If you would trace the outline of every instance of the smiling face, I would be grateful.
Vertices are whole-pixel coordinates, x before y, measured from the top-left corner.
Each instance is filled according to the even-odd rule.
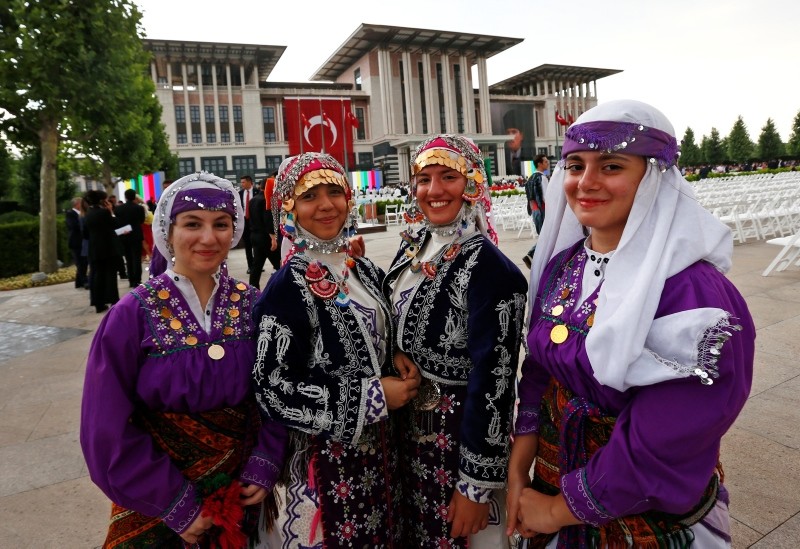
[[[415,177],[417,202],[426,218],[434,225],[445,225],[455,221],[464,201],[462,197],[467,183],[467,178],[457,170],[438,164],[434,164],[424,167]]]
[[[228,213],[202,210],[192,210],[177,214],[175,222],[171,227],[168,241],[173,248],[175,260],[173,271],[193,279],[197,276],[211,275],[216,271],[227,256],[230,249],[234,232],[232,217]]]
[[[592,229],[592,248],[602,253],[616,249],[631,210],[638,187],[646,171],[647,164],[643,157],[631,155],[581,151],[569,154],[565,161],[565,170],[564,191],[570,207],[581,224]]]
[[[333,184],[319,184],[306,191],[295,199],[294,206],[297,222],[307,231],[322,240],[331,240],[340,234],[348,215],[348,202],[345,191],[341,186]]]

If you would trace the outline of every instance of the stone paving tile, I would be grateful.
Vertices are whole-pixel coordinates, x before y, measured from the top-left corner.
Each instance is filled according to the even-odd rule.
[[[65,434],[8,446],[0,448],[0,497],[16,494],[77,478],[81,475],[84,465],[84,461],[78,440],[78,432]]]
[[[765,293],[759,293],[746,298],[747,303],[755,325],[757,330],[764,328],[783,321],[797,317],[800,313],[800,307],[796,302],[779,299]]]
[[[754,543],[763,537],[763,534],[757,532],[731,517],[731,531],[732,543],[731,549],[747,549]]]
[[[800,514],[796,514],[777,529],[769,533],[762,539],[751,546],[754,549],[797,549],[800,545]]]
[[[735,425],[723,439],[721,459],[725,472],[725,483],[731,495],[731,516],[749,528],[763,535],[777,528],[800,511],[800,452],[748,431]]]
[[[87,549],[99,547],[104,540],[110,512],[110,503],[87,476],[54,484],[38,489],[0,498],[0,547],[11,549],[29,548],[34,549]]]
[[[0,412],[0,447],[9,445],[22,443],[28,440],[34,430],[50,407],[50,403],[39,403],[19,406],[4,406]]]
[[[770,389],[750,398],[736,422],[737,427],[773,441],[789,448],[800,450],[800,408],[798,404],[800,400],[800,374]]]
[[[800,375],[800,363],[795,359],[773,354],[760,348],[755,355],[753,380],[750,397],[755,396]]]

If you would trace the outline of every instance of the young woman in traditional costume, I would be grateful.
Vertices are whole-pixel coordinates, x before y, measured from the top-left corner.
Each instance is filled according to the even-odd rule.
[[[576,547],[721,548],[730,545],[728,498],[719,461],[720,439],[735,420],[749,394],[752,376],[755,331],[744,299],[723,274],[731,267],[731,232],[699,204],[677,168],[678,146],[672,126],[662,113],[647,104],[628,100],[607,102],[586,112],[567,130],[561,160],[547,191],[548,213],[532,267],[529,350],[519,386],[519,407],[509,474],[508,533],[517,528],[524,537],[534,536],[530,547]],[[536,457],[532,488],[528,470]]]
[[[260,418],[250,376],[255,355],[255,324],[252,310],[259,291],[230,277],[224,262],[230,249],[241,238],[243,214],[238,195],[228,181],[204,172],[180,178],[164,191],[155,213],[153,227],[157,250],[151,266],[153,277],[125,296],[108,312],[96,332],[88,358],[81,417],[81,442],[91,478],[113,502],[111,523],[104,547],[184,547],[184,541],[196,547],[243,546],[256,534],[264,498],[270,493],[282,465],[287,435],[283,426]]]
[[[461,136],[441,135],[425,140],[414,153],[411,162],[414,200],[406,221],[425,225],[417,230],[409,226],[383,287],[391,300],[396,345],[410,360],[417,365],[423,378],[418,397],[413,401],[398,444],[402,454],[406,547],[442,547],[499,548],[508,546],[504,531],[504,491],[507,470],[514,380],[517,369],[525,304],[526,282],[521,272],[496,246],[497,236],[489,220],[490,202],[486,173],[480,151],[472,141]]]
[[[259,402],[266,416],[290,428],[290,453],[287,459],[286,506],[281,526],[285,547],[406,547],[399,544],[397,459],[388,411],[406,404],[415,394],[420,379],[414,366],[402,368],[402,378],[392,366],[391,313],[379,287],[384,273],[365,258],[352,258],[349,239],[355,227],[352,193],[341,164],[327,154],[307,153],[285,160],[277,175],[275,192],[280,203],[281,231],[292,244],[282,269],[272,276],[256,308],[259,331],[257,358],[253,372]]]

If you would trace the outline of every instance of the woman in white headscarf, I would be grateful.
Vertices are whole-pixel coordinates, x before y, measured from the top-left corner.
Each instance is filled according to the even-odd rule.
[[[268,420],[261,421],[249,377],[256,351],[253,309],[259,291],[228,276],[225,261],[231,248],[238,242],[243,230],[243,213],[239,199],[230,182],[203,171],[179,179],[164,191],[156,209],[153,226],[157,252],[150,267],[153,277],[133,290],[112,307],[98,328],[88,357],[81,416],[81,441],[90,476],[113,503],[111,522],[104,547],[185,547],[241,547],[256,536],[264,499],[270,494],[282,465],[287,435],[283,427]],[[277,511],[273,498],[267,499],[273,519]]]
[[[673,128],[663,114],[647,104],[628,100],[604,103],[584,113],[567,131],[561,159],[547,192],[548,213],[531,269],[529,347],[519,386],[519,406],[509,474],[508,529],[534,539],[529,547],[728,547],[730,539],[726,491],[719,462],[720,440],[743,407],[751,385],[755,330],[744,299],[724,275],[731,263],[732,243],[730,231],[695,201],[692,190],[675,166],[679,152]],[[528,471],[537,457],[532,487]]]

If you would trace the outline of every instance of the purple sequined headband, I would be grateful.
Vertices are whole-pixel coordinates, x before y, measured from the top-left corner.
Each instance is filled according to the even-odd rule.
[[[229,214],[235,218],[236,216],[236,207],[234,197],[230,191],[213,188],[194,188],[196,189],[183,190],[179,191],[174,200],[170,214],[171,222],[174,223],[177,215],[184,212],[202,209],[208,211],[221,211]]]
[[[679,155],[678,145],[675,137],[663,131],[639,124],[607,121],[596,121],[573,125],[567,130],[562,150],[562,158],[573,152],[590,151],[616,152],[647,157],[654,163],[658,163],[662,171],[667,169],[676,163]]]

